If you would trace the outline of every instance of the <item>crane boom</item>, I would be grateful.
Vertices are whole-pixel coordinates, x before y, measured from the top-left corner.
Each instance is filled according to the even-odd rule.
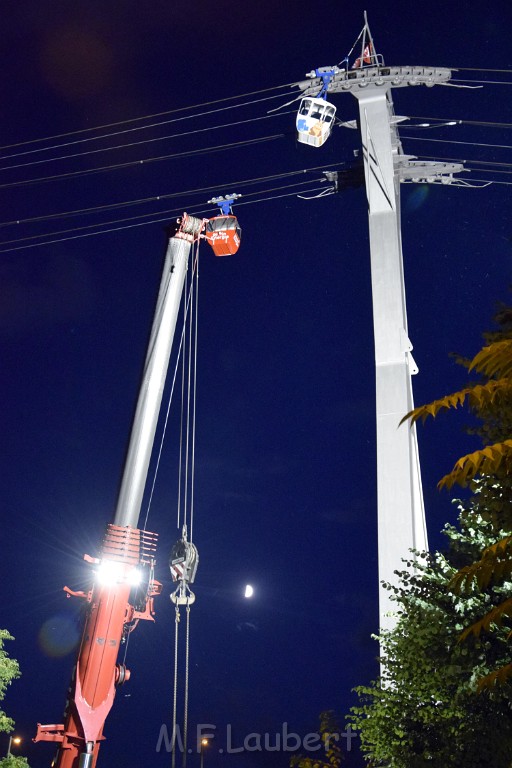
[[[169,240],[159,292],[118,500],[114,523],[108,525],[99,557],[95,559],[85,554],[84,559],[95,568],[94,586],[87,592],[75,592],[65,587],[68,596],[76,596],[85,601],[87,609],[82,637],[66,707],[64,724],[38,725],[35,741],[51,741],[58,744],[57,756],[52,764],[56,768],[95,768],[105,720],[113,704],[116,688],[129,679],[130,671],[117,659],[123,638],[134,628],[139,620],[154,620],[153,599],[163,587],[154,577],[155,554],[157,535],[137,528],[151,453],[191,246],[200,234],[205,222],[185,214],[177,231]]]
[[[137,527],[140,510],[161,402],[168,364],[185,277],[189,253],[193,235],[180,230],[175,236],[170,239],[163,270],[154,318],[145,361],[143,374],[114,520],[116,525]],[[186,228],[203,225],[202,221],[188,216]],[[198,222],[197,226],[190,222]]]

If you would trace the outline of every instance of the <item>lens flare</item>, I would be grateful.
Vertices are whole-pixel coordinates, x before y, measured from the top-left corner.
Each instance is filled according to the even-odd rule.
[[[40,646],[43,652],[48,656],[54,658],[63,657],[72,651],[78,644],[80,635],[76,623],[76,619],[67,615],[57,614],[45,622],[40,629],[38,637]]]

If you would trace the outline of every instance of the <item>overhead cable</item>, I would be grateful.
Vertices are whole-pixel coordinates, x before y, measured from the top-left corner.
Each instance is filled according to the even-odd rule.
[[[28,223],[44,221],[83,215],[89,215],[103,211],[112,210],[144,204],[177,197],[183,197],[193,194],[206,193],[219,188],[227,188],[235,186],[252,185],[265,181],[276,180],[346,165],[345,161],[314,166],[308,168],[246,179],[220,183],[204,187],[156,195],[144,198],[67,211],[35,217],[22,218],[0,223],[0,228]]]
[[[459,83],[457,82],[464,83],[468,83],[472,84],[474,83],[484,85],[508,85],[508,86],[512,85],[512,81],[502,81],[486,80],[468,79],[452,78],[450,82]],[[447,83],[439,83],[441,86]]]
[[[501,123],[490,121],[480,121],[455,118],[443,118],[419,116],[412,116],[411,114],[410,119],[421,120],[427,120],[445,123],[455,122],[459,124],[488,127],[505,128],[512,128],[512,123]],[[414,125],[408,124],[403,127],[415,127]]]
[[[36,165],[82,157],[94,154],[102,153],[120,149],[124,149],[145,144],[177,138],[186,137],[195,134],[208,132],[263,120],[278,116],[278,114],[274,113],[233,122],[184,132],[160,137],[156,137],[107,147],[93,149],[66,155],[38,160],[33,160],[26,163],[0,167],[0,171],[10,170],[30,167]],[[280,114],[290,114],[290,111]]]
[[[169,222],[169,217],[172,213],[179,214],[183,211],[182,207],[168,213],[165,217],[137,223],[128,224],[94,232],[88,232],[43,242],[11,247],[4,249],[0,249],[0,253],[4,253],[48,245],[110,233],[163,222]],[[286,197],[296,197],[296,191],[252,201],[238,201],[237,206],[263,202]],[[212,210],[197,210],[189,211],[190,214],[196,216],[203,216]],[[310,190],[311,192],[324,190],[325,186]]]
[[[141,214],[108,221],[95,223],[47,233],[43,233],[14,239],[1,241],[0,246],[48,237],[91,229],[150,217],[155,215],[154,211],[150,213]],[[317,178],[271,188],[245,194],[244,197],[267,193],[289,188],[302,186],[309,184],[316,183],[323,180]],[[170,215],[176,212],[176,209],[159,211],[159,214],[166,213]]]
[[[263,102],[277,98],[283,98],[283,93],[239,104],[234,104],[208,111],[167,120],[98,136],[75,140],[70,142],[56,144],[48,147],[43,147],[13,154],[0,156],[0,160],[10,159],[36,153],[44,152],[93,141],[97,141],[116,136],[157,127],[195,118],[207,116],[228,110],[239,108]],[[207,129],[199,129],[176,135],[177,136],[193,134]],[[119,148],[117,147],[107,147],[96,150],[91,150],[91,152],[106,151],[111,148]],[[130,144],[126,144],[118,146],[133,146]],[[69,157],[79,156],[80,152],[78,155],[70,155]],[[173,136],[162,138],[175,138]],[[19,166],[6,166],[9,168]],[[152,139],[147,141],[158,140],[159,139]],[[23,165],[29,165],[29,163]]]
[[[489,184],[504,185],[508,185],[512,186],[512,182],[502,181],[498,180],[480,179],[472,177],[471,176],[471,181],[482,182]]]
[[[487,143],[446,139],[439,139],[422,136],[423,137],[413,136],[406,136],[401,133],[400,138],[403,139],[418,141],[424,141],[440,143],[451,144],[466,145],[478,147],[497,148],[512,149],[512,145],[506,145]]]
[[[208,147],[200,149],[174,153],[166,155],[121,163],[89,169],[36,178],[15,182],[0,184],[0,189],[17,187],[59,180],[86,176],[126,168],[168,160],[172,159],[203,155],[238,147],[247,146],[283,138],[287,134],[281,133],[272,135],[220,145],[213,147]]]
[[[512,163],[494,161],[486,160],[468,159],[462,158],[450,158],[434,156],[421,155],[421,159],[426,159],[443,161],[450,162],[470,163],[475,164],[489,166],[508,167],[512,167]],[[493,168],[491,172],[495,172]]]
[[[0,151],[11,148],[33,144],[38,142],[51,141],[60,138],[88,133],[95,131],[155,118],[161,116],[200,108],[233,100],[271,91],[291,87],[297,83],[290,83],[245,93],[237,96],[226,97],[195,105],[168,110],[143,116],[105,124],[64,133],[52,135],[47,137],[42,137],[22,142],[1,146]]]
[[[297,80],[288,83],[209,101],[193,105],[162,111],[141,116],[71,131],[0,146],[0,151],[23,146],[27,146],[35,143],[49,141],[84,134],[137,122],[180,112],[197,109],[225,102],[282,89],[289,88],[297,85]],[[454,71],[483,72],[500,73],[512,75],[512,69],[457,67],[448,67]],[[466,82],[475,82],[503,84],[511,84],[504,81],[471,81]]]
[[[463,67],[450,67],[450,69],[461,71],[487,72],[502,73],[508,74],[512,75],[512,69],[481,68]]]

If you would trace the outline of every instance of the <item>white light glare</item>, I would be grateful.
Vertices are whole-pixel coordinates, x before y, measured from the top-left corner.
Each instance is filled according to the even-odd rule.
[[[250,585],[246,585],[245,590],[244,597],[246,598],[250,598],[253,596],[254,592],[254,590],[252,586]]]
[[[99,583],[106,586],[109,586],[121,581],[123,577],[123,563],[112,561],[105,559],[100,562],[97,572],[97,578]]]
[[[134,567],[128,574],[128,583],[132,586],[140,586],[142,578],[142,574],[140,570]]]

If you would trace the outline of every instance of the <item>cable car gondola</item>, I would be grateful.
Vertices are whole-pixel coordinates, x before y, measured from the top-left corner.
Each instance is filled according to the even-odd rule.
[[[336,110],[335,106],[321,97],[304,97],[301,101],[297,115],[296,123],[297,133],[297,138],[299,142],[316,147],[322,146],[330,135],[334,122]]]
[[[208,203],[218,203],[222,214],[209,220],[205,229],[205,237],[207,241],[211,246],[216,256],[224,256],[233,255],[238,251],[241,241],[241,228],[236,217],[232,214],[231,202],[242,195],[233,194],[225,197],[212,198]]]

